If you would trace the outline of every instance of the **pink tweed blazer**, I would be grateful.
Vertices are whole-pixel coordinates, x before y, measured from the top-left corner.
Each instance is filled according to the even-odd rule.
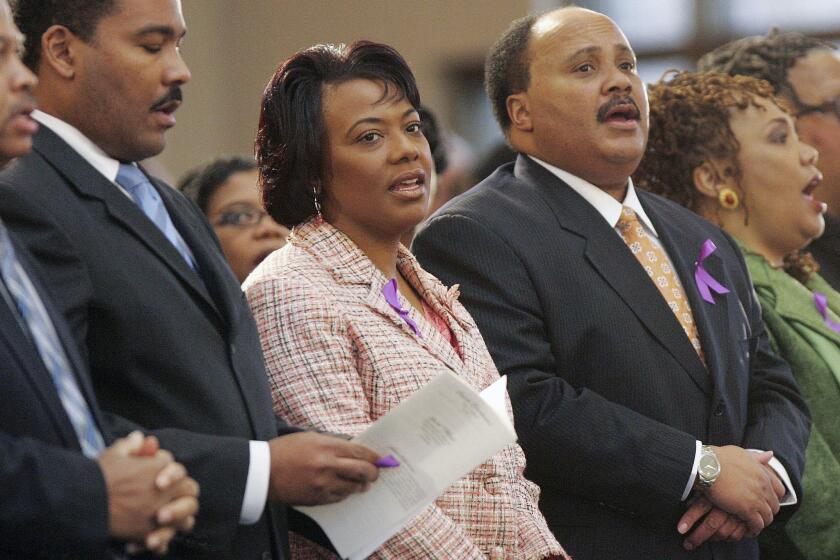
[[[327,223],[311,221],[296,227],[288,245],[269,256],[243,284],[259,329],[273,393],[274,410],[291,423],[354,436],[446,369],[456,372],[479,391],[499,377],[474,321],[457,300],[457,286],[447,290],[437,279],[422,270],[408,250],[401,246],[397,267],[426,303],[447,322],[461,350],[463,359],[434,327],[402,298],[401,302],[424,335],[419,339],[384,299],[382,288],[388,280],[347,236]],[[371,557],[378,559],[538,559],[565,555],[537,508],[539,488],[522,476],[526,460],[518,444],[509,446],[456,483],[403,530],[389,540]],[[293,558],[336,558],[322,548],[292,533],[291,539]]]

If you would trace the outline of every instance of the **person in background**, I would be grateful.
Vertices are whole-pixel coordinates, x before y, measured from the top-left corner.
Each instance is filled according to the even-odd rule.
[[[775,94],[786,101],[796,122],[797,131],[804,141],[820,152],[820,168],[824,177],[814,194],[829,205],[825,217],[825,232],[807,247],[821,266],[820,273],[836,290],[840,290],[840,54],[831,43],[797,33],[781,33],[774,29],[768,35],[743,38],[724,45],[701,57],[697,67],[702,71],[715,71],[738,75],[746,75],[769,81]]]
[[[27,251],[0,220],[0,388],[4,401],[0,416],[0,557],[11,560],[39,558],[112,558],[111,553],[120,553],[127,540],[135,551],[145,548],[157,553],[165,553],[176,530],[190,530],[198,505],[198,486],[168,452],[160,451],[156,437],[144,438],[139,431],[115,442],[106,425],[91,387],[88,372],[67,325],[56,309]],[[19,59],[23,39],[13,22],[7,0],[0,0],[0,129],[4,130],[0,148],[0,158],[5,162],[28,153],[37,124],[29,117],[35,105],[31,91],[38,81]]]
[[[432,199],[437,190],[438,180],[439,175],[445,172],[448,167],[449,161],[449,157],[446,150],[446,144],[443,130],[439,125],[437,119],[428,107],[421,106],[418,110],[422,126],[422,131],[429,144],[432,160],[431,172],[428,181],[430,193],[430,199]],[[401,236],[401,242],[404,246],[409,247],[413,238],[415,228],[411,228]]]
[[[816,272],[817,264],[802,249],[823,232],[825,205],[818,197],[821,174],[817,169],[817,151],[798,137],[793,117],[768,83],[750,77],[711,73],[682,73],[650,86],[651,130],[646,153],[634,177],[638,185],[676,201],[724,229],[736,239],[745,259],[761,305],[773,348],[789,363],[810,408],[813,423],[806,453],[806,468],[803,480],[804,500],[799,511],[782,530],[774,528],[761,534],[762,558],[825,560],[840,559],[840,424],[836,421],[840,403],[840,295]]]
[[[397,51],[385,45],[360,41],[350,46],[317,45],[295,54],[277,69],[264,92],[256,146],[266,211],[293,231],[287,246],[268,257],[243,284],[258,326],[274,395],[275,411],[290,421],[355,436],[441,373],[454,372],[479,391],[499,378],[474,321],[458,302],[457,287],[448,289],[420,267],[399,238],[427,216],[432,157],[421,124],[419,95],[413,74]],[[461,560],[566,558],[538,510],[538,488],[523,477],[524,457],[519,446],[510,445],[448,488],[436,501],[370,556],[376,560]],[[292,540],[295,558],[334,558],[329,553],[302,539]]]
[[[443,135],[441,148],[447,153],[447,165],[445,170],[437,176],[437,186],[430,199],[428,215],[431,215],[450,200],[466,191],[474,185],[473,172],[475,161],[475,155],[471,146],[462,137],[450,132]]]
[[[258,182],[258,173],[256,164],[253,160],[235,156],[224,158],[219,158],[189,172],[178,182],[178,189],[194,201],[205,214],[218,237],[226,258],[240,284],[254,268],[268,255],[285,244],[289,230],[272,219],[262,207]]]
[[[808,412],[787,364],[772,353],[740,250],[716,227],[669,200],[634,188],[630,176],[643,156],[648,133],[648,103],[634,53],[622,30],[604,14],[572,6],[514,21],[491,48],[485,67],[485,83],[497,120],[518,157],[436,213],[419,231],[412,246],[421,264],[446,283],[459,283],[464,305],[476,319],[500,373],[506,374],[520,442],[528,461],[527,476],[541,486],[540,507],[554,533],[572,557],[632,560],[706,558],[742,560],[758,559],[758,543],[751,536],[795,512],[808,432]],[[710,243],[718,247],[703,265],[728,291],[706,297],[692,265]]]
[[[449,164],[449,160],[446,148],[446,137],[445,133],[434,114],[427,106],[421,106],[418,111],[421,120],[423,133],[429,144],[432,160],[434,174],[439,175],[445,172]]]

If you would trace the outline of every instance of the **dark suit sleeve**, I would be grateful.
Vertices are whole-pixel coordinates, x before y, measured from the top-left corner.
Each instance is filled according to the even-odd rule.
[[[447,284],[461,283],[462,301],[476,321],[500,372],[508,375],[518,437],[528,461],[526,474],[535,481],[625,511],[667,517],[679,503],[692,469],[696,445],[694,437],[612,402],[587,389],[576,389],[565,380],[555,361],[539,298],[526,269],[513,249],[500,237],[471,218],[459,215],[443,215],[432,219],[415,240],[413,250],[424,267]]]
[[[86,267],[67,238],[50,220],[47,213],[25,198],[12,186],[0,182],[0,216],[6,224],[27,247],[31,254],[40,278],[49,279],[45,286],[51,298],[67,321],[82,357],[87,360],[86,344],[87,330],[87,307],[82,303],[90,301],[93,291]]]
[[[788,364],[773,352],[764,323],[760,304],[751,283],[747,283],[740,290],[739,296],[749,321],[752,335],[749,340],[750,377],[747,427],[742,447],[773,451],[775,456],[785,467],[800,501],[803,493],[801,483],[804,467],[805,450],[810,430],[810,414]],[[739,263],[744,278],[749,279],[749,273],[740,251],[731,237],[727,236]],[[797,509],[796,505],[782,508],[776,518],[776,522],[785,522]]]
[[[243,438],[221,437],[175,429],[148,430],[120,416],[118,411],[105,411],[105,421],[112,434],[119,438],[136,429],[158,437],[162,448],[171,451],[177,460],[185,465],[189,473],[201,486],[200,510],[195,529],[186,539],[209,549],[226,546],[237,530],[250,460],[249,442]],[[92,295],[92,285],[86,267],[69,238],[45,210],[28,197],[24,197],[11,186],[0,183],[0,215],[19,240],[26,245],[42,278],[49,278],[52,299],[71,325],[75,338],[83,357],[87,359],[85,351],[88,315],[87,307]]]
[[[10,553],[17,557],[84,558],[103,558],[108,541],[108,499],[104,479],[97,464],[78,452],[63,449],[30,439],[13,437],[0,432],[0,557]]]

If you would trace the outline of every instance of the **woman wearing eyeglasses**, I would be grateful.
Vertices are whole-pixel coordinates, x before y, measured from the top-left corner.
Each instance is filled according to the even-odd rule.
[[[823,232],[825,205],[813,194],[822,177],[817,168],[817,150],[800,140],[791,115],[773,94],[770,85],[755,78],[722,74],[684,72],[650,86],[650,134],[646,153],[634,177],[636,184],[670,198],[722,227],[738,241],[753,281],[774,350],[789,363],[811,410],[812,424],[799,509],[782,530],[776,524],[761,532],[762,559],[837,560],[840,556],[840,425],[836,419],[840,408],[840,294],[818,275],[815,262],[800,250]],[[715,537],[744,536],[729,520]]]
[[[253,160],[237,157],[217,159],[185,175],[179,183],[179,189],[197,203],[212,225],[218,237],[225,255],[240,284],[264,258],[285,244],[289,230],[274,220],[263,210],[259,192],[257,166]]]
[[[399,239],[425,217],[428,206],[432,155],[421,124],[419,95],[414,77],[399,53],[385,45],[363,42],[348,46],[318,45],[295,54],[278,69],[265,89],[256,148],[266,210],[293,230],[288,245],[264,260],[243,285],[259,330],[274,398],[275,412],[289,420],[326,431],[356,435],[436,377],[451,371],[480,391],[499,377],[474,320],[458,301],[457,287],[448,289],[422,269]],[[375,560],[539,560],[566,557],[538,509],[539,488],[524,478],[525,456],[517,444],[511,444],[450,486],[439,498],[372,555]],[[336,558],[316,545],[292,535],[294,559]]]

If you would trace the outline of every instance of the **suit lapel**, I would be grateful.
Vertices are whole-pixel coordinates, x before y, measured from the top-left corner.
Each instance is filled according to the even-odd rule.
[[[421,320],[416,323],[423,333],[423,337],[418,337],[397,312],[387,302],[382,290],[387,280],[385,276],[353,241],[343,233],[326,222],[320,224],[309,222],[295,228],[290,241],[305,250],[325,268],[330,271],[336,282],[349,288],[353,293],[358,295],[362,303],[423,347],[434,356],[456,372],[463,368],[463,363],[451,347],[434,328],[430,328]],[[406,257],[411,258],[406,251],[400,255],[398,265],[408,280],[422,296],[424,291],[416,272],[410,264],[406,266]],[[404,309],[411,309],[410,305],[402,298],[401,303]]]
[[[402,274],[431,309],[436,314],[445,322],[461,352],[461,357],[447,338],[434,327],[431,320],[427,318],[426,323],[430,328],[424,330],[424,334],[427,338],[424,343],[427,350],[456,371],[461,371],[467,364],[469,357],[469,341],[466,331],[469,325],[454,313],[452,307],[455,295],[458,291],[457,286],[453,288],[451,296],[440,282],[421,269],[419,264],[411,253],[402,247],[398,265]]]
[[[2,297],[0,301],[0,322],[3,326],[0,330],[0,337],[4,342],[9,351],[17,357],[17,365],[41,400],[57,432],[68,447],[80,450],[80,446],[71,422],[61,402],[54,384],[49,373],[46,369],[34,344],[24,332],[17,316]],[[5,367],[13,367],[9,363]]]
[[[643,192],[638,192],[639,197],[652,221],[680,279],[692,310],[693,319],[697,325],[706,363],[708,370],[703,367],[692,347],[691,352],[706,379],[719,380],[725,373],[727,358],[724,345],[719,342],[730,339],[728,313],[729,297],[713,293],[714,304],[705,301],[700,294],[694,277],[695,261],[699,256],[702,245],[708,237],[681,224],[677,227],[678,221],[662,215],[662,208],[657,204],[655,209],[648,194]],[[722,282],[725,277],[724,265],[717,253],[712,253],[702,264],[712,277]]]
[[[385,281],[380,272],[381,279],[375,276],[371,279],[370,287],[364,299],[366,305],[375,312],[382,316],[414,340],[431,354],[444,363],[457,374],[464,365],[451,347],[434,328],[426,328],[418,321],[418,326],[423,332],[423,336],[419,338],[400,316],[386,301],[382,291]],[[404,310],[411,306],[399,296]]]
[[[212,300],[197,274],[189,267],[180,254],[164,235],[146,216],[140,208],[58,136],[45,127],[41,127],[34,139],[33,148],[83,196],[101,201],[107,210],[110,217],[138,239],[198,296],[215,308]],[[164,192],[153,180],[153,184],[164,196]],[[167,203],[167,208],[172,215],[172,205]]]
[[[515,169],[516,176],[535,188],[552,210],[561,227],[586,239],[585,257],[592,266],[652,335],[682,366],[697,386],[707,394],[712,391],[709,376],[678,321],[657,288],[647,275],[635,256],[631,253],[620,237],[591,205],[570,187],[543,167],[524,156],[519,156]],[[666,247],[672,259],[672,247]],[[683,283],[686,276],[680,272],[680,277]]]
[[[774,307],[777,313],[788,321],[800,323],[840,345],[840,335],[828,327],[816,307],[813,297],[813,292],[823,292],[829,299],[828,304],[831,311],[836,314],[835,310],[839,309],[837,300],[829,284],[821,285],[819,281],[812,278],[806,287],[783,271],[772,269],[768,263],[761,257],[747,250],[746,255],[757,291],[763,289],[773,291],[775,302]]]
[[[69,363],[81,392],[87,403],[95,422],[103,436],[106,446],[113,439],[104,424],[90,379],[87,373],[87,367],[81,357],[74,338],[63,316],[53,305],[47,293],[46,289],[32,272],[31,268],[24,261],[23,265],[40,295]]]
[[[173,250],[185,280],[190,281],[193,288],[227,318],[229,325],[236,324],[237,303],[231,301],[227,294],[242,292],[225,259],[218,250],[215,254],[207,242],[207,226],[195,216],[187,213],[180,209],[176,199],[179,195],[170,187],[151,177],[152,183],[158,191],[175,226],[192,252],[197,264],[199,274],[189,268],[180,253],[167,241],[167,246]],[[233,292],[230,291],[231,286],[224,285],[227,278],[235,285]]]

